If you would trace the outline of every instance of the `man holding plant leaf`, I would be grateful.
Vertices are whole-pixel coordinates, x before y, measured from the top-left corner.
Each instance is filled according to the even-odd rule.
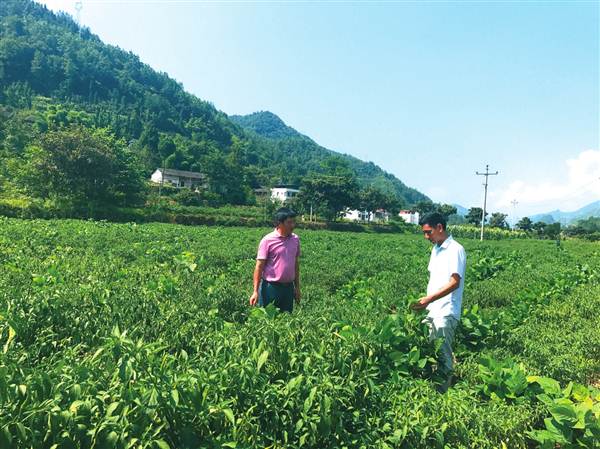
[[[418,302],[411,305],[412,310],[420,310],[427,309],[428,314],[424,321],[431,329],[430,338],[434,339],[443,338],[438,361],[439,370],[445,380],[438,390],[445,392],[450,387],[454,365],[452,347],[452,342],[461,313],[462,299],[466,266],[466,253],[463,247],[448,234],[446,228],[446,219],[442,214],[436,212],[425,215],[420,222],[425,238],[435,245],[432,250],[428,268],[430,275],[427,291],[427,296],[420,298]]]

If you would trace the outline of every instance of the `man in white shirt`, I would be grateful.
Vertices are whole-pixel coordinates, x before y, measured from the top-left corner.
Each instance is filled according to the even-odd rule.
[[[440,387],[440,391],[445,392],[450,385],[454,366],[452,348],[452,342],[457,325],[460,318],[466,266],[466,253],[462,245],[455,241],[452,236],[447,234],[445,217],[438,213],[432,213],[423,217],[420,222],[424,235],[434,246],[432,250],[428,268],[430,275],[427,291],[427,295],[411,306],[416,310],[427,309],[428,314],[424,321],[428,324],[431,330],[430,339],[443,338],[443,343],[440,349],[438,364],[440,372],[445,379],[444,383]]]

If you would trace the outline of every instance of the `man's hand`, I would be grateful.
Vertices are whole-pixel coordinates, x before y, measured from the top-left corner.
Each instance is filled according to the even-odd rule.
[[[254,291],[249,300],[249,302],[251,306],[255,306],[258,302],[258,292],[256,291]]]
[[[432,300],[428,297],[422,297],[416,302],[410,305],[410,309],[417,311],[425,309],[427,306],[431,301]]]
[[[416,302],[410,305],[410,309],[417,311],[421,310],[427,307],[427,305],[437,300],[446,296],[458,288],[459,288],[461,278],[459,274],[453,273],[448,283],[444,286],[437,292],[427,296],[421,298]]]
[[[294,295],[296,303],[300,303],[301,299],[301,292],[299,287],[295,287],[294,291]]]

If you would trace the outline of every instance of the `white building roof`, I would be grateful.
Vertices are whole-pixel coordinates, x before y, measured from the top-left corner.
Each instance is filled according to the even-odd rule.
[[[188,171],[172,169],[168,169],[158,168],[157,170],[165,175],[170,176],[175,176],[180,177],[200,179],[204,179],[205,175],[201,173],[197,172]]]

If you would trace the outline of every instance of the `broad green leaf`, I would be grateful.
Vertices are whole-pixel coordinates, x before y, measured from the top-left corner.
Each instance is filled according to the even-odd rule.
[[[560,385],[556,380],[550,378],[538,376],[528,376],[526,380],[530,383],[538,383],[543,390],[547,394],[553,395],[557,395],[561,394],[561,390]]]
[[[226,408],[222,410],[225,416],[230,423],[235,426],[235,417],[233,412],[230,408]]]
[[[179,404],[179,393],[177,389],[173,389],[171,392],[171,397],[176,406],[177,405]]]
[[[259,372],[266,361],[269,355],[269,352],[267,351],[263,351],[259,357],[257,363],[257,372]]]
[[[574,406],[570,405],[557,405],[550,408],[549,410],[551,414],[558,423],[565,425],[571,426],[575,424],[578,419],[576,410]]]
[[[112,415],[120,404],[120,402],[116,401],[117,402],[113,402],[107,407],[106,412],[106,416],[109,417]]]
[[[171,449],[169,444],[163,439],[157,439],[159,440],[154,440],[154,446],[158,449]]]

